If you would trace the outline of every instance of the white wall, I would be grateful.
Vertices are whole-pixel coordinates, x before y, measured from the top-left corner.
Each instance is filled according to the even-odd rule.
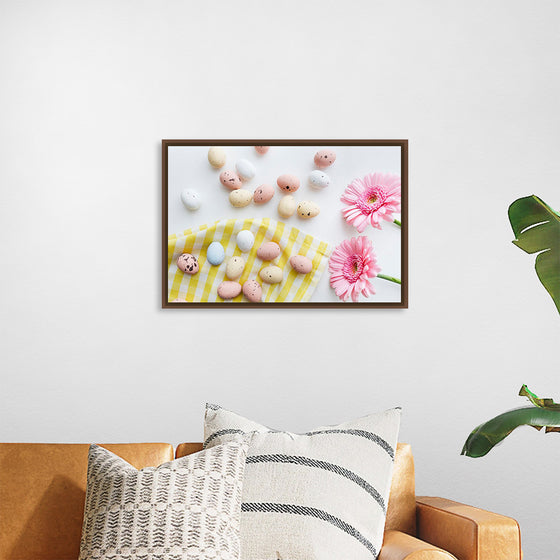
[[[545,396],[560,396],[558,377],[559,316],[532,269],[533,259],[513,246],[506,211],[511,200],[534,192],[560,209],[559,100],[560,3],[553,1],[332,1],[92,2],[26,0],[0,3],[0,263],[0,441],[77,441],[200,440],[203,403],[209,399],[266,423],[298,431],[399,404],[405,409],[401,439],[415,446],[418,493],[446,496],[511,515],[521,522],[526,558],[543,560],[557,557],[560,438],[522,429],[484,459],[474,460],[458,456],[465,438],[476,424],[523,401],[515,396],[523,381]],[[220,138],[408,138],[410,142],[410,310],[160,310],[160,138]]]

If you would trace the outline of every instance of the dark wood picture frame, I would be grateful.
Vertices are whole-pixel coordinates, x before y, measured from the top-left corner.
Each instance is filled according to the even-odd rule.
[[[408,308],[408,230],[409,226],[408,213],[408,140],[402,139],[370,140],[363,139],[357,140],[340,140],[332,139],[310,140],[288,140],[254,139],[234,140],[230,139],[210,140],[205,139],[191,140],[163,139],[162,144],[162,249],[162,308],[167,309],[206,307],[219,308],[253,308],[257,307],[310,308],[383,308],[404,309]],[[400,302],[304,302],[282,303],[268,302],[252,303],[247,301],[239,302],[168,302],[168,148],[175,146],[256,146],[264,146],[375,146],[400,147],[401,151],[401,292]]]

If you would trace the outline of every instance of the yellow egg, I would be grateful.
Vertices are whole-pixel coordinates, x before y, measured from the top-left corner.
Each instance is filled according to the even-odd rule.
[[[224,150],[220,147],[211,147],[208,151],[208,160],[211,166],[218,169],[224,166],[226,161],[226,154]]]
[[[282,270],[280,267],[273,265],[264,268],[259,272],[259,276],[265,283],[272,284],[280,283],[283,278]]]
[[[294,213],[296,209],[296,203],[294,198],[291,194],[286,196],[282,197],[278,205],[278,213],[281,217],[286,218],[291,217]]]
[[[303,219],[309,219],[317,216],[320,212],[320,207],[313,202],[309,201],[302,201],[297,208],[297,212],[299,216]]]
[[[234,256],[229,259],[226,268],[226,276],[231,280],[235,280],[239,278],[242,274],[245,266],[245,261],[242,257],[238,256]]]
[[[229,200],[232,205],[233,206],[238,208],[248,206],[252,202],[253,198],[253,193],[247,190],[243,189],[238,189],[230,192],[229,196]]]

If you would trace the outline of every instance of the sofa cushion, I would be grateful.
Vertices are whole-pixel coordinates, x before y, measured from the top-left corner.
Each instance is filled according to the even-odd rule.
[[[414,463],[411,446],[405,443],[398,443],[395,458],[388,504],[385,530],[393,530],[408,534],[412,536],[416,535],[416,507],[415,484],[415,474]]]
[[[334,426],[320,427],[304,434],[297,434],[275,430],[214,405],[207,405],[205,422],[205,446],[210,447],[236,437],[241,433],[254,433],[250,446],[244,483],[241,523],[242,559],[247,560],[277,559],[308,560],[328,558],[351,558],[355,560],[375,560],[381,546],[401,409],[393,409]]]
[[[1,443],[0,448],[0,560],[75,560],[79,553],[86,484],[87,465],[89,444]],[[156,466],[173,458],[173,446],[163,443],[139,443],[135,444],[112,444],[103,446],[120,456],[137,468]]]
[[[241,441],[228,443],[154,467],[138,470],[111,452],[95,445],[91,446],[89,453],[86,500],[80,554],[80,560],[204,560],[208,559],[239,560],[239,531],[241,490],[248,443]]]

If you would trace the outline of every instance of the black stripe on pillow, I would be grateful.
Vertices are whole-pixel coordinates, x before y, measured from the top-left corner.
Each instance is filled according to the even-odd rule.
[[[386,508],[384,499],[374,487],[361,477],[349,470],[338,465],[324,461],[301,456],[297,456],[278,454],[263,455],[247,456],[247,464],[263,463],[272,462],[276,463],[293,464],[322,469],[344,477],[357,484],[373,497],[382,509],[384,514],[386,513]]]
[[[243,435],[247,433],[246,432],[242,430],[238,429],[224,429],[216,432],[212,434],[207,438],[203,444],[203,448],[205,449],[210,442],[214,439],[223,435],[232,434],[239,434]]]
[[[377,551],[373,544],[360,533],[357,529],[340,519],[320,509],[310,507],[291,504],[267,503],[242,503],[241,508],[242,512],[280,513],[300,515],[313,517],[329,523],[353,537],[366,547],[375,558],[377,557]]]
[[[395,453],[394,449],[389,443],[379,436],[377,434],[363,430],[353,429],[329,429],[316,431],[295,435],[312,436],[326,434],[344,434],[362,437],[374,442],[387,452],[390,457],[394,460]],[[204,448],[214,439],[223,435],[236,433],[243,434],[248,433],[239,429],[224,429],[211,434],[205,441],[203,445]],[[289,432],[273,430],[269,430],[263,433],[279,433],[289,435]]]
[[[311,436],[325,434],[344,434],[362,437],[372,441],[376,443],[386,451],[393,460],[394,458],[394,449],[389,443],[379,436],[377,434],[363,430],[355,429],[328,429],[326,430],[322,430],[310,432],[303,435]]]

